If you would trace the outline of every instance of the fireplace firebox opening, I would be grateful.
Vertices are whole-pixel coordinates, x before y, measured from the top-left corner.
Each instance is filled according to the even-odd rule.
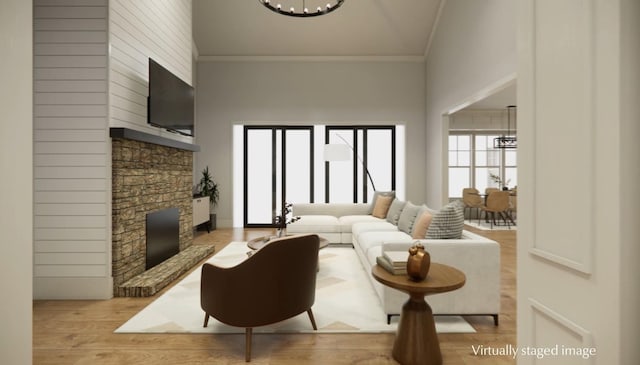
[[[145,269],[148,270],[176,254],[180,252],[179,243],[179,208],[170,208],[146,214],[146,260]]]

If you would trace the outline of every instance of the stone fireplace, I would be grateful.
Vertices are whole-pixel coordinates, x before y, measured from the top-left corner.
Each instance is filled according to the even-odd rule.
[[[112,129],[112,272],[114,283],[114,296],[126,296],[119,288],[123,283],[145,272],[146,258],[146,218],[147,214],[170,208],[177,208],[179,212],[179,248],[181,252],[193,244],[192,210],[193,162],[193,151],[139,140],[127,139],[125,135],[115,134]],[[139,132],[133,132],[134,136],[143,135]]]

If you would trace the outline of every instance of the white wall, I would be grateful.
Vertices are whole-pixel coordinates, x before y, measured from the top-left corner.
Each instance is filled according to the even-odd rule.
[[[568,1],[558,2],[523,0],[519,3],[518,76],[519,149],[518,278],[518,346],[559,346],[596,348],[597,355],[586,362],[577,356],[537,361],[532,356],[519,358],[518,364],[560,362],[567,364],[640,364],[640,352],[637,339],[640,333],[640,317],[637,312],[640,302],[638,248],[640,198],[634,193],[640,183],[639,148],[637,141],[640,136],[638,96],[640,89],[638,32],[640,17],[640,7],[637,1],[618,0]],[[561,210],[557,206],[570,207],[571,215]],[[558,189],[558,181],[571,189]]]
[[[232,124],[270,123],[313,124],[406,124],[407,147],[406,154],[407,175],[406,198],[416,202],[424,202],[425,167],[424,154],[424,67],[422,62],[409,61],[382,62],[368,61],[249,61],[225,62],[198,62],[198,76],[196,142],[202,149],[196,156],[196,182],[201,170],[208,165],[220,187],[220,201],[217,210],[219,225],[231,227],[233,189],[242,189],[241,183],[234,185],[232,178]]]
[[[148,68],[148,58],[152,58],[188,84],[192,85],[192,36],[191,0],[132,1],[128,0],[109,0],[109,6],[110,68],[109,81],[110,94],[109,107],[111,127],[124,127],[189,143],[193,141],[192,137],[180,136],[147,124]]]
[[[640,183],[640,165],[638,161],[640,154],[640,122],[640,104],[637,99],[640,94],[640,43],[637,38],[640,33],[640,2],[633,0],[623,0],[621,4],[621,19],[622,23],[621,42],[622,46],[621,65],[623,72],[621,83],[621,151],[623,158],[621,165],[622,174],[620,191],[625,192],[634,191]],[[622,322],[620,338],[621,364],[640,364],[640,347],[635,339],[640,338],[640,286],[637,281],[640,276],[640,266],[636,263],[640,255],[640,246],[637,241],[640,236],[640,226],[637,222],[640,215],[640,194],[629,194],[623,193],[621,212],[621,268],[620,272],[622,292],[622,297],[620,301]]]
[[[446,157],[443,144],[447,128],[443,123],[443,114],[462,103],[470,100],[481,91],[501,80],[510,78],[516,71],[516,1],[508,0],[446,0],[426,59],[426,130],[428,142],[425,146],[427,163],[426,201],[429,206],[440,207],[446,200],[446,190],[442,178],[446,172]]]
[[[38,0],[34,2],[34,137],[34,298],[110,298],[112,290],[111,278],[110,213],[110,145],[107,127],[107,55],[108,51],[107,20],[107,0],[57,1]]]
[[[32,241],[33,233],[32,214],[33,210],[32,185],[32,44],[32,3],[21,0],[0,1],[0,48],[2,52],[0,59],[0,107],[2,113],[0,120],[0,170],[2,174],[0,181],[0,199],[2,206],[0,213],[0,231],[2,235],[0,246],[3,253],[0,257],[0,290],[3,294],[0,322],[0,364],[32,364]]]

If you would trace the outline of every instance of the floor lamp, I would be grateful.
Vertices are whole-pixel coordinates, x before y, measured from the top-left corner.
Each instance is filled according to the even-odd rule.
[[[345,144],[324,144],[324,159],[326,162],[341,161],[349,161],[351,158],[351,151],[355,154],[355,150],[345,140]],[[374,191],[376,190],[375,185],[371,176],[363,160],[356,154],[357,159],[362,165],[368,177],[372,187]],[[343,138],[338,135],[338,137]]]

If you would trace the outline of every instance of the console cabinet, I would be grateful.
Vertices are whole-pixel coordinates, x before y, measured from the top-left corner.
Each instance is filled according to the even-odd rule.
[[[210,229],[208,224],[210,220],[209,207],[209,197],[199,197],[193,199],[193,226],[196,227],[202,224],[207,223],[207,229]]]

